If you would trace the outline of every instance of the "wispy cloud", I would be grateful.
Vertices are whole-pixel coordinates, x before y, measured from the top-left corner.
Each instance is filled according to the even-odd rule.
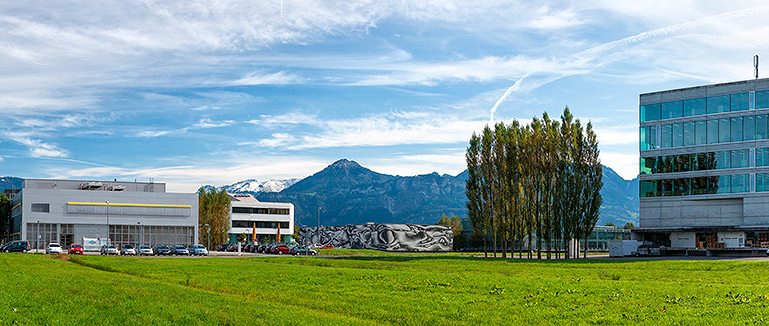
[[[254,72],[240,79],[233,81],[230,85],[280,85],[301,83],[303,79],[296,75],[289,74],[281,70],[280,72],[272,73]]]
[[[203,118],[205,119],[202,119],[197,123],[193,125],[193,127],[198,128],[214,128],[225,127],[233,125],[235,122],[234,120],[230,120],[214,121],[208,118]]]
[[[143,131],[136,134],[137,137],[146,138],[153,138],[163,136],[168,134],[172,132],[170,131]]]
[[[5,138],[28,147],[30,157],[37,158],[50,158],[67,157],[68,153],[66,150],[59,148],[57,144],[43,142],[43,140],[31,138],[29,133],[19,132],[6,132]]]

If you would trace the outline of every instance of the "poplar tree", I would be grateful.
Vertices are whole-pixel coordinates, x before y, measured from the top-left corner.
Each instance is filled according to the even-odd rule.
[[[199,204],[199,243],[206,243],[209,235],[204,232],[210,232],[210,238],[212,247],[225,243],[225,238],[229,230],[230,222],[230,209],[231,203],[230,198],[224,188],[208,190],[202,187],[198,190]],[[209,228],[204,227],[205,223],[209,225]]]

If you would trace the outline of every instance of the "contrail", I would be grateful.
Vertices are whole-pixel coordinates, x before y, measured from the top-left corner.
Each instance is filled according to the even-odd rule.
[[[504,94],[498,99],[490,111],[490,124],[494,124],[494,114],[497,109],[502,102],[514,91],[520,88],[521,82],[533,72],[529,72],[525,74],[506,90]]]

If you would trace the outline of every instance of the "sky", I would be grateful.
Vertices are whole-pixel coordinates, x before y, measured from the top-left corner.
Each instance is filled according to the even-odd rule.
[[[465,170],[464,154],[471,134],[494,122],[528,121],[544,112],[558,118],[566,105],[582,122],[592,121],[599,137],[602,163],[629,180],[638,175],[638,95],[649,92],[753,78],[753,55],[769,57],[769,9],[759,1],[429,1],[321,1],[303,0],[217,1],[3,1],[0,8],[0,175],[34,178],[164,181],[171,192],[192,192],[202,185],[225,185],[248,179],[304,178],[345,157],[377,172],[405,176],[436,172],[455,175]]]

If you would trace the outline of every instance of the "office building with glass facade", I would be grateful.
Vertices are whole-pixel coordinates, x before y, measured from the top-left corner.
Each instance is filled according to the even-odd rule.
[[[229,238],[229,242],[232,243],[239,241],[251,243],[255,237],[257,242],[292,242],[293,238],[291,237],[294,232],[294,205],[291,203],[269,202],[262,202],[258,200],[253,196],[249,194],[230,194],[231,206]],[[277,238],[280,233],[280,239]]]
[[[733,247],[741,247],[748,243],[757,243],[769,229],[769,78],[654,92],[640,95],[640,227],[637,231],[647,239],[654,239],[674,247],[697,247],[712,237]]]
[[[97,250],[100,245],[110,243],[120,246],[125,244],[140,245],[190,245],[195,243],[198,235],[198,197],[196,193],[166,193],[165,183],[143,182],[70,180],[35,179],[25,179],[21,191],[12,198],[11,227],[11,240],[28,240],[32,248],[44,248],[49,243],[58,241],[65,249],[72,243],[81,243],[86,249]]]

